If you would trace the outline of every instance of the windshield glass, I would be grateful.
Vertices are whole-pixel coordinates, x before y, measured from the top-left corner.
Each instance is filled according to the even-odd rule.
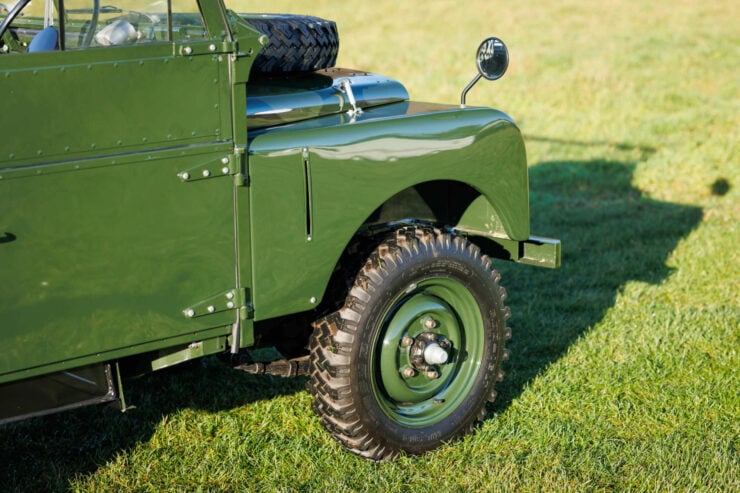
[[[0,52],[28,52],[28,46],[46,28],[53,25],[56,35],[63,31],[64,37],[44,51],[62,49],[69,50],[163,42],[186,39],[203,39],[208,36],[195,0],[157,0],[153,1],[131,0],[116,0],[101,5],[101,0],[64,0],[63,26],[60,26],[56,0],[20,1],[26,4],[19,9],[14,9],[16,4],[9,5],[0,3],[0,11],[5,27],[0,44]]]

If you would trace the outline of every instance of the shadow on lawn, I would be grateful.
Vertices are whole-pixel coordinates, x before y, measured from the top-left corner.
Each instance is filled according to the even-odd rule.
[[[525,385],[563,354],[576,339],[601,320],[624,284],[634,280],[658,284],[671,273],[664,263],[678,242],[701,222],[702,209],[652,200],[630,185],[634,164],[620,162],[591,161],[587,162],[546,162],[530,169],[533,233],[559,237],[563,242],[563,267],[554,271],[498,262],[509,297],[515,336],[510,345],[513,357],[507,365],[507,378],[500,389],[500,398],[494,407],[497,412],[503,410],[521,393]],[[192,408],[213,411],[236,408],[252,402],[302,391],[306,379],[284,379],[246,375],[207,359],[149,375],[131,384],[126,390],[139,408],[123,415],[111,409],[93,407],[31,420],[0,429],[0,483],[5,491],[19,490],[36,491],[67,488],[69,480],[80,474],[90,473],[141,441],[147,441],[163,418],[179,409]]]
[[[505,367],[508,376],[499,389],[500,399],[492,406],[497,413],[509,406],[521,393],[526,384],[563,355],[578,338],[601,320],[627,281],[638,281],[656,284],[666,279],[672,271],[665,263],[678,242],[698,226],[702,218],[702,208],[655,201],[631,185],[635,163],[595,160],[586,162],[558,161],[541,163],[530,168],[532,233],[553,236],[562,240],[562,267],[555,271],[528,267],[497,264],[502,273],[502,282],[509,294],[508,303],[514,315],[510,322],[515,335],[509,345],[513,356]]]
[[[305,378],[285,379],[267,376],[258,377],[234,370],[213,358],[205,358],[147,375],[126,385],[126,396],[136,408],[124,414],[111,407],[93,406],[53,415],[27,420],[0,428],[0,491],[61,491],[69,489],[69,483],[74,477],[91,473],[118,455],[132,449],[137,443],[149,441],[156,428],[165,418],[181,409],[196,409],[214,412],[242,407],[251,403],[305,390]]]

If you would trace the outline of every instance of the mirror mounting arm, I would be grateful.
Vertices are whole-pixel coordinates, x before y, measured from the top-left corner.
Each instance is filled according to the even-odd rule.
[[[467,85],[463,90],[461,96],[461,102],[460,107],[465,109],[466,105],[466,96],[470,89],[482,78],[482,74],[478,73]]]

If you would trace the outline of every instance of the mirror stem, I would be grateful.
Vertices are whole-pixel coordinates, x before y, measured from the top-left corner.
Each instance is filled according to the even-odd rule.
[[[466,98],[467,92],[479,81],[482,76],[479,72],[467,85],[463,90],[462,92],[461,99],[461,108],[465,108],[466,106]]]

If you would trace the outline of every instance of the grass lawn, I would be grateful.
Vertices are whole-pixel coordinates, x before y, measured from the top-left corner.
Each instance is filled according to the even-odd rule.
[[[740,161],[738,128],[740,109],[740,4],[729,0],[621,1],[462,2],[320,1],[242,2],[233,6],[241,11],[291,11],[336,19],[342,39],[339,64],[386,74],[405,82],[413,99],[455,103],[474,72],[474,52],[482,38],[495,34],[507,42],[511,57],[508,75],[494,83],[480,82],[468,95],[468,105],[492,105],[512,115],[525,134],[530,162],[532,233],[563,240],[563,268],[554,271],[498,262],[509,296],[514,336],[499,399],[475,434],[421,457],[404,457],[389,463],[373,464],[343,451],[320,426],[303,381],[238,374],[210,359],[154,374],[133,383],[126,394],[139,408],[124,415],[100,406],[0,427],[0,490],[173,491],[740,491]]]

